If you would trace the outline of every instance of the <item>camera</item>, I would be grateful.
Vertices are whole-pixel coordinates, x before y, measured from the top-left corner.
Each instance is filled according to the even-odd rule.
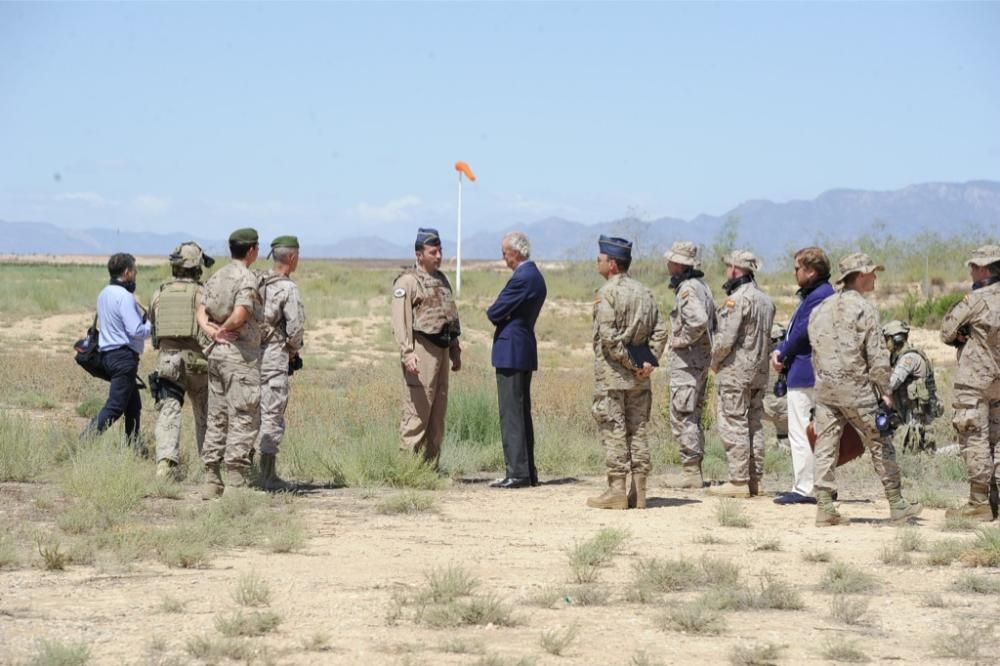
[[[875,423],[878,432],[882,435],[890,435],[895,429],[896,425],[894,421],[895,411],[885,408],[880,408],[876,414]]]
[[[289,359],[288,368],[288,374],[289,376],[293,375],[296,371],[302,370],[303,366],[303,361],[301,357],[297,354]]]
[[[773,388],[773,394],[777,397],[784,397],[787,393],[788,389],[786,375],[785,373],[781,373],[775,382]]]

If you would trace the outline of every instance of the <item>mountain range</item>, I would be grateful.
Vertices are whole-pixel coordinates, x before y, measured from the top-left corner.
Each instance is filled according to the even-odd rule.
[[[749,200],[721,215],[700,215],[690,220],[667,217],[650,220],[627,218],[588,225],[555,216],[520,226],[475,233],[463,238],[462,256],[469,259],[499,259],[502,234],[516,229],[525,232],[531,240],[533,256],[540,259],[590,258],[594,254],[598,234],[620,235],[635,241],[640,255],[661,251],[678,238],[705,244],[733,236],[739,245],[749,247],[767,258],[813,242],[847,241],[867,233],[888,233],[901,239],[923,232],[937,232],[946,237],[968,230],[996,229],[1000,220],[1000,182],[981,180],[961,183],[924,183],[889,191],[832,189],[813,199],[776,202],[765,200]],[[225,239],[205,239],[180,232],[162,234],[104,229],[72,230],[45,223],[0,221],[0,253],[27,254],[106,254],[126,250],[138,255],[166,255],[181,241],[195,239],[209,252],[226,255]],[[412,245],[395,243],[376,236],[354,236],[334,243],[314,243],[304,236],[303,256],[315,258],[363,258],[400,259],[412,256]],[[454,257],[455,243],[445,242],[444,253]]]

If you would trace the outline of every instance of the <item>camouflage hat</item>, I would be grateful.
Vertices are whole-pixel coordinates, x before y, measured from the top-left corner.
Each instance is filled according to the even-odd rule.
[[[892,320],[883,325],[882,332],[884,337],[891,337],[897,335],[908,335],[911,327],[906,323],[899,320]]]
[[[762,267],[762,263],[752,252],[745,250],[734,250],[723,257],[722,261],[725,265],[740,268],[752,272],[756,272]]]
[[[169,260],[172,266],[188,269],[198,268],[202,266],[209,268],[215,263],[214,258],[205,254],[200,246],[196,243],[192,241],[181,243],[171,254]]]
[[[842,258],[839,263],[839,268],[841,276],[836,283],[842,283],[850,275],[857,272],[870,273],[884,270],[884,266],[875,264],[865,253],[853,253]]]
[[[252,228],[243,228],[235,231],[230,235],[229,240],[230,243],[238,242],[241,243],[258,243],[259,239],[257,231]]]
[[[770,336],[771,340],[779,340],[784,338],[787,332],[786,327],[779,323],[775,322],[772,326]]]
[[[973,265],[983,267],[1000,261],[1000,246],[996,245],[985,245],[974,250],[971,256],[966,262],[967,267]]]
[[[270,244],[271,249],[267,256],[269,258],[274,254],[274,250],[278,248],[288,248],[299,249],[300,246],[297,237],[292,235],[284,235],[275,238]]]
[[[604,254],[611,258],[631,261],[632,242],[623,238],[615,237],[610,237],[602,234],[599,238],[599,253]]]
[[[698,267],[701,263],[699,254],[698,246],[692,242],[686,241],[674,241],[670,250],[663,255],[668,261],[687,266]]]

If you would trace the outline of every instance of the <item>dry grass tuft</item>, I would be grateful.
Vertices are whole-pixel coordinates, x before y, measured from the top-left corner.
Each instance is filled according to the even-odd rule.
[[[619,550],[629,535],[626,530],[608,528],[604,528],[589,540],[575,544],[568,552],[569,563],[573,580],[578,583],[590,583],[598,579],[600,567],[604,566]]]
[[[762,645],[736,645],[730,650],[729,657],[729,662],[734,666],[776,666],[777,661],[784,646],[769,643]]]
[[[562,656],[567,648],[571,645],[578,635],[579,629],[575,624],[563,629],[552,629],[543,631],[540,637],[540,646],[548,653],[555,656]]]
[[[841,623],[848,625],[856,625],[861,624],[868,610],[869,606],[870,600],[866,598],[847,596],[838,594],[831,599],[830,606],[830,613],[832,618]]]
[[[853,566],[842,563],[833,563],[827,570],[820,584],[820,589],[837,594],[853,594],[873,591],[878,585],[876,579],[869,574]]]
[[[241,606],[248,607],[260,607],[269,605],[271,598],[271,590],[267,583],[258,575],[252,571],[240,577],[231,593],[233,600]]]
[[[728,498],[720,499],[716,507],[716,517],[720,526],[726,527],[747,528],[751,527],[751,523],[750,518],[746,515],[744,507],[737,500]]]
[[[27,663],[31,666],[82,666],[90,660],[90,648],[84,643],[65,643],[57,639],[42,639],[37,642],[35,653]]]
[[[824,644],[821,653],[823,657],[831,661],[842,663],[866,663],[870,661],[869,657],[853,642],[843,639],[830,638]]]
[[[426,493],[417,492],[412,490],[407,490],[388,496],[377,504],[376,509],[377,513],[387,515],[412,514],[431,512],[436,510],[436,501],[434,497]]]

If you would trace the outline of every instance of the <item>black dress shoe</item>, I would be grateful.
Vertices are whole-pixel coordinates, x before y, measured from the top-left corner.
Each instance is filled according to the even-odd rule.
[[[509,489],[531,487],[531,482],[529,478],[510,477],[491,485],[492,487]]]
[[[489,487],[496,488],[500,487],[509,481],[509,477],[504,477],[506,478],[498,479],[490,483],[489,482]]]

